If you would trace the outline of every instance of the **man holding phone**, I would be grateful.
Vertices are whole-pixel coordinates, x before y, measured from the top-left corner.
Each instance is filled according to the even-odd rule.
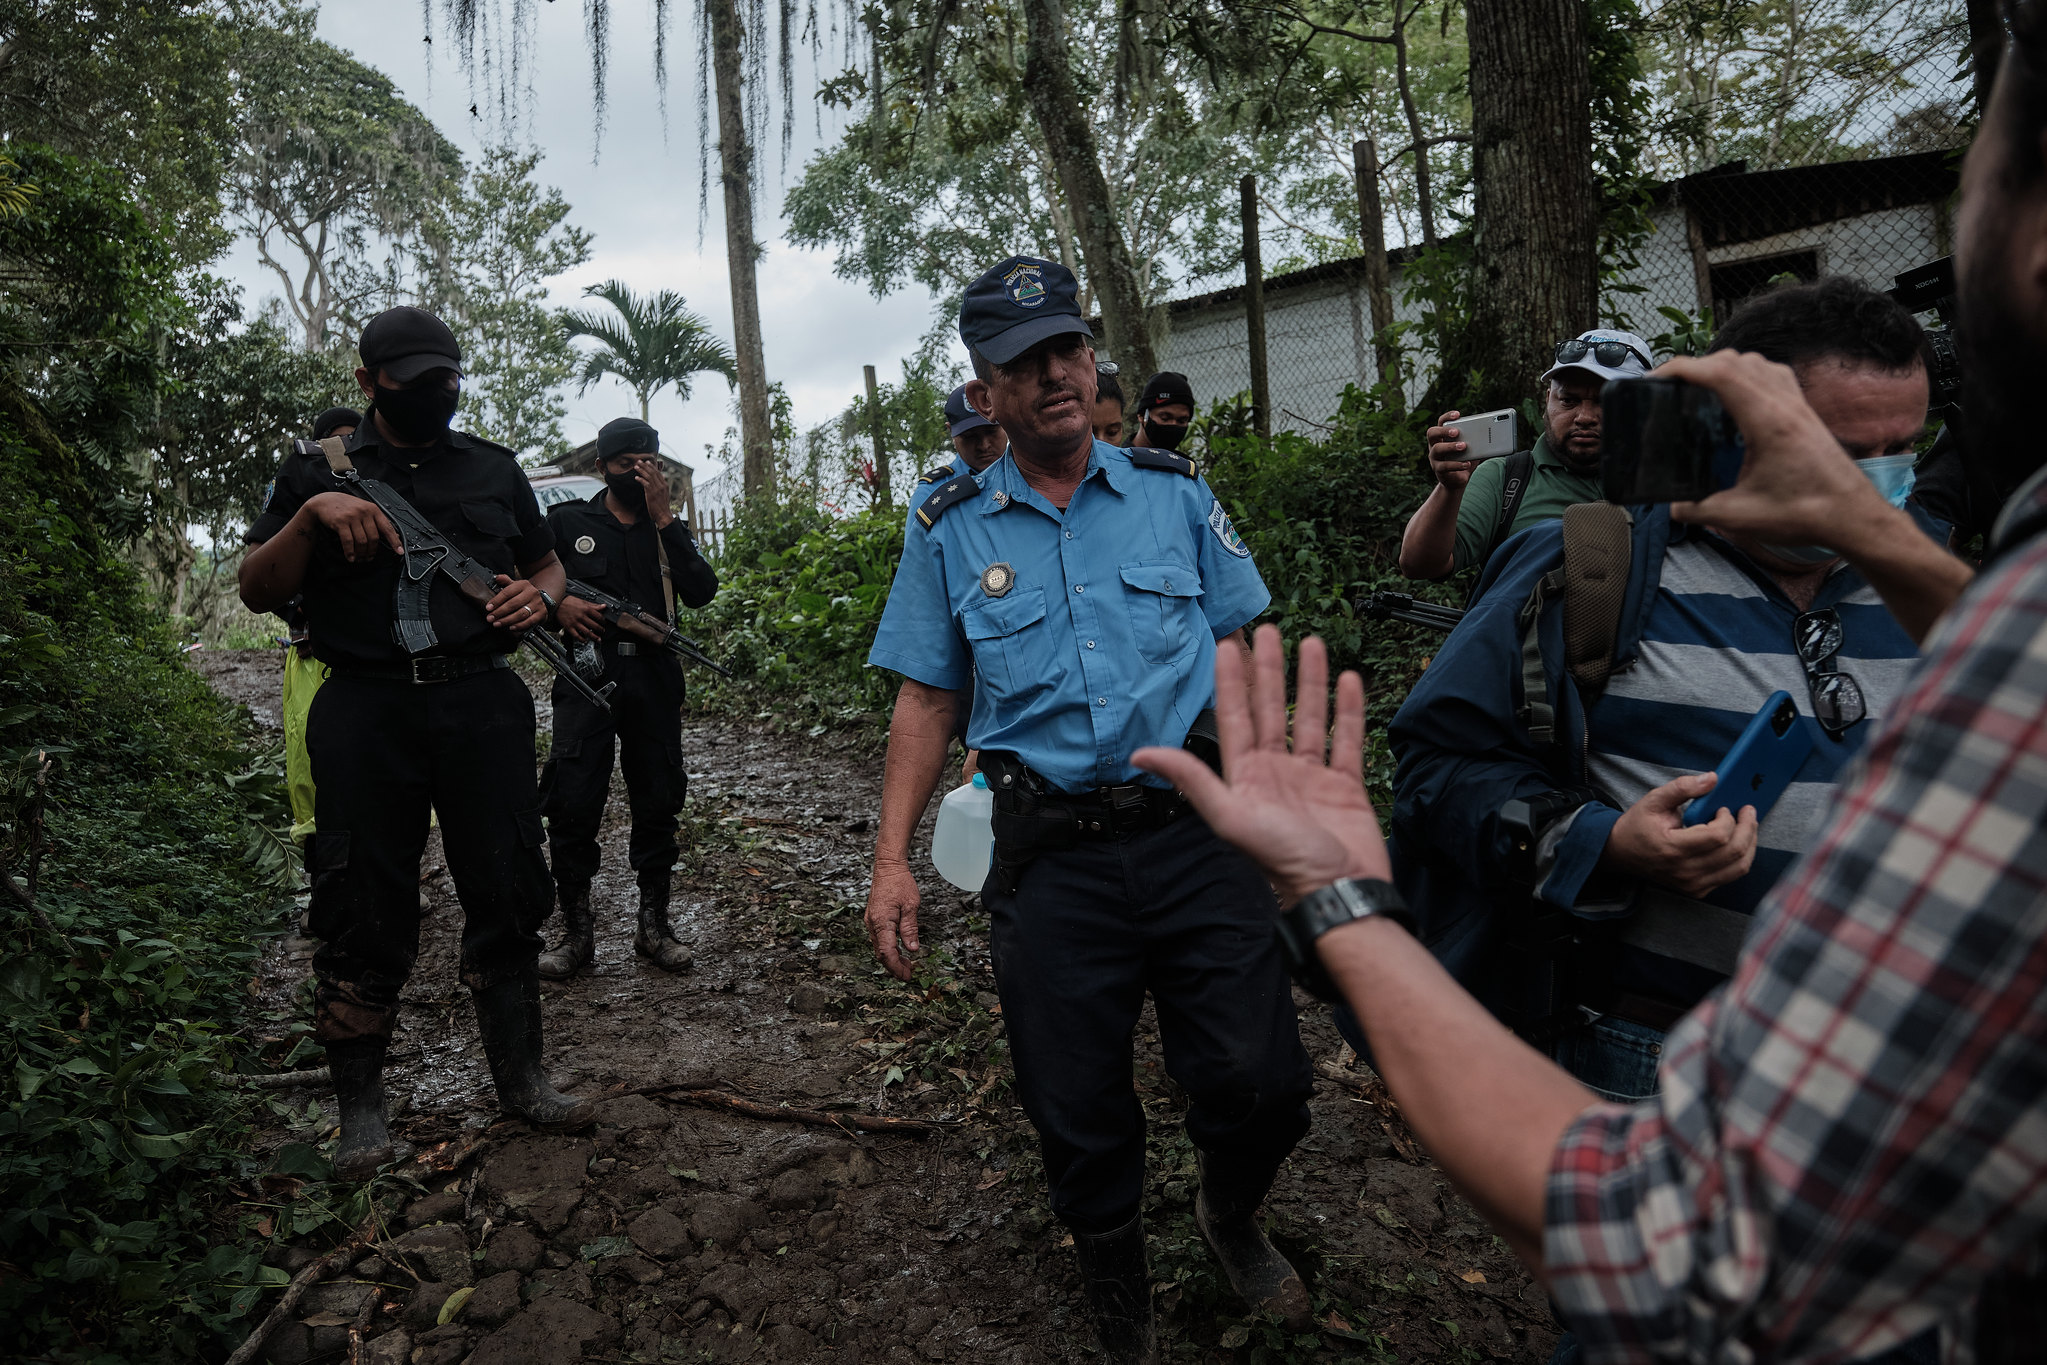
[[[1834,783],[1917,661],[1916,639],[1832,549],[1714,533],[1672,522],[1667,507],[1636,507],[1619,623],[1603,688],[1564,663],[1565,590],[1565,530],[1556,523],[1537,528],[1492,565],[1477,603],[1391,724],[1397,771],[1392,838],[1399,878],[1412,903],[1427,906],[1430,946],[1579,1079],[1615,1100],[1651,1095],[1665,1032],[1729,973],[1756,904],[1809,841],[1830,802]],[[1810,405],[1873,481],[1909,464],[1929,401],[1922,329],[1900,306],[1856,281],[1834,279],[1771,291],[1739,310],[1715,339],[1715,349],[1758,353],[1794,367]],[[1711,819],[1689,824],[1686,808],[1710,792],[1736,743],[1781,692],[1793,698],[1799,725],[1743,759],[1742,777],[1762,779],[1781,751],[1790,776],[1773,808],[1754,791],[1731,793]],[[1516,890],[1527,896],[1520,914],[1499,911]],[[1526,705],[1531,696],[1554,712],[1547,722]],[[1891,480],[1887,490],[1901,504],[1910,485]]]
[[[1595,328],[1558,344],[1555,365],[1544,375],[1545,429],[1531,450],[1475,459],[1456,411],[1447,412],[1427,434],[1429,460],[1437,483],[1404,531],[1399,558],[1401,573],[1410,578],[1438,579],[1470,566],[1483,566],[1497,548],[1515,532],[1560,516],[1567,505],[1600,500],[1601,391],[1607,380],[1645,375],[1653,364],[1649,343],[1632,333]]]

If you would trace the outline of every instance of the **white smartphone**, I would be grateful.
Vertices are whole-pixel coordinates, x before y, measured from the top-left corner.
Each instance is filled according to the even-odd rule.
[[[1468,448],[1456,458],[1468,460],[1481,460],[1513,454],[1518,448],[1517,441],[1516,414],[1512,408],[1464,416],[1449,424],[1459,429],[1461,439]]]

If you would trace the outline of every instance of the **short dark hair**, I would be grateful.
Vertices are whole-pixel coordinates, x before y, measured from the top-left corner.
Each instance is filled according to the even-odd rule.
[[[976,378],[984,383],[991,383],[994,375],[994,366],[977,348],[969,346],[970,361]]]
[[[1121,406],[1126,404],[1126,397],[1116,376],[1097,370],[1098,386],[1097,402],[1105,399],[1113,399]]]
[[[1869,366],[1892,372],[1929,365],[1930,357],[1924,331],[1910,313],[1888,296],[1854,279],[1836,276],[1812,282],[1780,285],[1750,298],[1717,330],[1709,349],[1752,352],[1795,368],[1824,359]]]

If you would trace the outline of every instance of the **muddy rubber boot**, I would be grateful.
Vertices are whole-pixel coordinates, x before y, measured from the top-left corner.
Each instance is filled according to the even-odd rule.
[[[1196,1223],[1224,1269],[1235,1291],[1251,1308],[1280,1316],[1290,1329],[1301,1330],[1312,1325],[1312,1306],[1303,1281],[1258,1225],[1256,1212],[1277,1171],[1265,1173],[1261,1178],[1239,1178],[1223,1163],[1196,1149],[1200,1186],[1195,1207]]]
[[[1116,1365],[1154,1365],[1157,1359],[1151,1290],[1141,1213],[1122,1228],[1101,1235],[1072,1234],[1089,1312],[1105,1357]]]
[[[326,1050],[340,1115],[340,1137],[333,1162],[334,1173],[340,1179],[359,1180],[370,1178],[380,1166],[396,1159],[386,1122],[382,1072],[387,1046],[379,1041],[372,1043],[330,1044]]]
[[[595,1117],[595,1103],[561,1094],[550,1086],[541,1065],[541,1013],[537,975],[523,974],[481,989],[472,989],[479,1027],[502,1113],[524,1119],[546,1132],[568,1132],[591,1126]]]
[[[665,884],[657,887],[641,887],[635,948],[637,953],[652,960],[657,966],[672,972],[685,970],[694,963],[691,950],[676,940],[669,923],[669,890]]]
[[[593,917],[590,900],[590,889],[586,886],[573,893],[563,890],[559,895],[565,933],[563,941],[554,949],[540,955],[537,964],[538,975],[552,979],[567,979],[594,959]]]

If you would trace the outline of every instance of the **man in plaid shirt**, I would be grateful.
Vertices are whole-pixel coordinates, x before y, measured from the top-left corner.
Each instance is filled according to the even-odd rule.
[[[2047,363],[2047,0],[2020,6],[1996,94],[1965,171],[1957,254],[1973,472],[2010,495],[1980,579],[1906,530],[1804,405],[1791,372],[1749,355],[1674,362],[1665,371],[1717,390],[1749,438],[1749,458],[1738,487],[1673,514],[1781,543],[1821,540],[1842,550],[1926,644],[1926,658],[1843,787],[1827,829],[1761,907],[1735,977],[1676,1027],[1664,1051],[1660,1097],[1629,1107],[1602,1103],[1490,1018],[1391,917],[1365,908],[1314,939],[1314,954],[1359,1015],[1387,1084],[1431,1153],[1546,1281],[1589,1361],[1845,1360],[1876,1354],[1938,1323],[1955,1358],[2038,1359],[2047,1347],[2047,1295],[2035,1278],[2047,1217],[2047,533],[2047,446],[2023,418]],[[1249,701],[1235,650],[1217,657],[1226,782],[1177,752],[1142,750],[1135,763],[1179,784],[1220,833],[1257,857],[1289,903],[1343,880],[1359,883],[1354,903],[1385,905],[1388,864],[1361,777],[1362,683],[1343,675],[1327,765],[1321,757],[1328,667],[1319,640],[1302,643],[1295,727],[1302,749],[1288,752],[1283,653],[1271,627],[1260,630]]]

